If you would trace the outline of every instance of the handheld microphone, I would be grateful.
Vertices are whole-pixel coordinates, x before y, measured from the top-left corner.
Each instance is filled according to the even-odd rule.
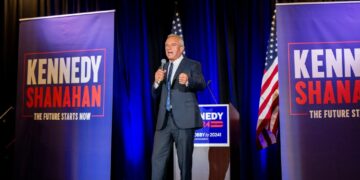
[[[164,71],[166,62],[166,59],[161,59],[161,64],[159,68],[160,69]],[[159,84],[162,80],[160,81],[155,80],[157,81],[155,82]]]
[[[210,87],[208,86],[211,84],[211,80],[208,80],[207,83],[207,87],[212,97],[212,99],[217,105],[218,103]]]
[[[161,69],[164,70],[164,67],[166,63],[166,59],[161,59]]]

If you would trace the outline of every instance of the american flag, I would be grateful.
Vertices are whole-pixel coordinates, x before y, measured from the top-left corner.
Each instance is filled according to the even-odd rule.
[[[259,106],[258,119],[256,131],[257,139],[257,144],[260,149],[268,147],[268,146],[277,142],[277,137],[279,126],[279,106],[278,73],[278,65],[277,44],[276,27],[275,18],[275,14],[272,19],[271,30],[270,38],[266,53],[265,68],[262,80],[260,101]]]
[[[183,35],[181,23],[180,16],[178,12],[176,11],[175,10],[174,20],[173,18],[172,24],[172,28],[171,33],[174,34],[178,35],[182,37],[183,37]],[[185,51],[182,53],[185,54]]]
[[[171,33],[174,34],[178,35],[182,37],[183,37],[181,23],[180,16],[178,12],[176,10],[173,21],[172,22],[172,28]]]

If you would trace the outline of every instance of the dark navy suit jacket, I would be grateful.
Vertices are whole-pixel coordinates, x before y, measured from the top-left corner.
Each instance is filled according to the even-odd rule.
[[[202,128],[202,120],[200,114],[196,92],[202,90],[206,88],[206,84],[203,77],[200,63],[191,59],[184,57],[178,67],[174,75],[173,80],[171,87],[171,98],[172,112],[174,121],[177,127],[182,129],[189,128],[193,128],[195,129]],[[167,87],[166,84],[166,77],[159,85],[156,89],[152,86],[152,91],[153,97],[160,97],[160,102],[158,115],[157,120],[156,129],[160,130],[166,126],[165,122],[166,110]],[[183,85],[179,84],[179,80],[178,78],[180,73],[186,73],[188,76],[188,86]],[[165,64],[165,69],[167,69],[169,63]]]

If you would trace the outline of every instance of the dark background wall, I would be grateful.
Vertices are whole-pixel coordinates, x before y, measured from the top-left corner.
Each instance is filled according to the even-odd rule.
[[[0,77],[1,86],[0,113],[12,106],[16,107],[16,93],[18,33],[19,19],[24,18],[104,10],[115,9],[116,13],[114,76],[112,165],[112,179],[150,179],[151,157],[157,102],[150,97],[150,89],[154,73],[160,63],[160,59],[164,58],[164,42],[171,29],[171,23],[175,9],[174,1],[163,0],[19,0],[3,0],[0,4]],[[201,62],[206,80],[211,80],[210,88],[214,91],[215,97],[219,103],[231,103],[239,110],[241,119],[237,136],[239,142],[232,145],[231,158],[231,179],[281,179],[280,151],[279,144],[270,147],[264,150],[257,150],[255,140],[255,132],[261,81],[272,13],[275,7],[275,0],[266,1],[262,0],[227,0],[217,1],[213,0],[203,1],[179,0],[177,8],[180,14],[183,27],[186,50],[186,55]],[[14,111],[10,111],[5,118],[0,121],[0,134],[1,140],[0,153],[0,179],[12,179],[13,150],[16,145],[15,135],[15,116]],[[208,90],[199,94],[199,103],[213,103]]]

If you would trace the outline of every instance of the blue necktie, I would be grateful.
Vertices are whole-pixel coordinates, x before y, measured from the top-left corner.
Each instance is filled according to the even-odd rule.
[[[170,63],[170,67],[168,72],[167,75],[167,95],[166,106],[166,110],[169,111],[171,110],[170,96],[171,86],[171,78],[173,67],[173,63]]]

